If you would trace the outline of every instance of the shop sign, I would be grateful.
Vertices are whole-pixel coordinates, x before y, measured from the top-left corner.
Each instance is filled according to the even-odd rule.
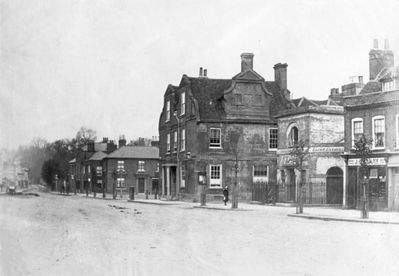
[[[344,147],[311,147],[309,150],[309,152],[342,152],[344,151]]]
[[[369,158],[368,161],[369,159],[368,165],[371,166],[384,166],[386,165],[386,161],[385,158]],[[360,166],[360,158],[357,158],[353,159],[349,159],[348,162],[348,166]]]

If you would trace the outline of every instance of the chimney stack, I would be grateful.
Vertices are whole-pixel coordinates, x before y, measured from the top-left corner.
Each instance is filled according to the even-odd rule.
[[[87,151],[90,152],[94,152],[95,150],[95,144],[93,140],[89,140],[91,141],[88,141],[87,146]]]
[[[363,76],[358,76],[358,82],[361,84],[363,84]]]
[[[204,69],[203,74],[204,77],[207,77],[207,69]]]
[[[115,145],[113,140],[109,140],[111,141],[107,141],[107,147],[106,149],[107,153],[110,153],[116,150],[116,145]]]
[[[107,137],[103,137],[103,139],[102,143],[107,143],[108,142],[108,138]]]
[[[199,77],[202,77],[203,75],[203,69],[204,68],[200,67],[199,72]]]
[[[126,145],[126,140],[124,135],[122,135],[119,137],[118,146],[120,148]]]
[[[384,39],[384,50],[389,50],[389,40],[388,39]]]
[[[384,50],[378,49],[378,39],[374,39],[374,43],[373,44],[374,48],[369,52],[369,76],[370,80],[375,80],[375,79],[380,71],[385,67],[393,67],[394,65],[394,56],[393,52],[389,48],[389,40],[387,39],[384,40]]]
[[[378,39],[374,39],[373,42],[373,47],[374,49],[378,49]]]
[[[287,89],[287,69],[288,65],[285,63],[283,64],[279,63],[275,65],[274,64],[275,76],[275,81],[282,91]]]
[[[243,72],[250,69],[251,70],[253,70],[253,60],[254,54],[250,53],[242,53],[241,56],[241,72]]]

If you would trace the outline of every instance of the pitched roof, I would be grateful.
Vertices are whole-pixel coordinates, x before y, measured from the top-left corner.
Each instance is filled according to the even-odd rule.
[[[114,158],[127,159],[131,158],[132,159],[158,159],[159,157],[159,149],[158,147],[148,146],[124,146],[111,153],[107,156],[104,158]]]
[[[100,151],[104,151],[104,153],[107,149],[107,143],[97,142],[95,143],[94,144],[94,149],[96,152]],[[84,151],[87,151],[88,146],[86,145],[82,147],[83,152]]]
[[[101,151],[97,152],[96,152],[87,160],[94,161],[100,161],[104,159],[106,156],[107,158],[107,154]]]
[[[376,92],[381,91],[381,84],[377,81],[369,81],[360,92],[360,94],[364,94]]]

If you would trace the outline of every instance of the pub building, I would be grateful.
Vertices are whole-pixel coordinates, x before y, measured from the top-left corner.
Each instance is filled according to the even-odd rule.
[[[369,202],[370,210],[399,211],[399,68],[394,66],[394,56],[388,45],[389,41],[385,40],[384,50],[378,49],[378,41],[374,39],[374,47],[369,54],[369,60],[370,80],[364,85],[360,91],[349,95],[343,95],[345,114],[345,152],[342,156],[345,160],[346,185],[345,189],[346,207],[351,208],[360,208],[360,203],[363,193],[362,180],[365,176],[360,168],[360,156],[355,155],[353,150],[355,141],[362,135],[373,140],[370,146],[371,154],[369,161],[369,184],[366,188],[366,193]]]

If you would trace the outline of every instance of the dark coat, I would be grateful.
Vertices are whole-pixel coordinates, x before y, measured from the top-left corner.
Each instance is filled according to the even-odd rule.
[[[229,199],[229,193],[228,189],[224,188],[223,190],[224,200],[225,201],[227,202]]]

